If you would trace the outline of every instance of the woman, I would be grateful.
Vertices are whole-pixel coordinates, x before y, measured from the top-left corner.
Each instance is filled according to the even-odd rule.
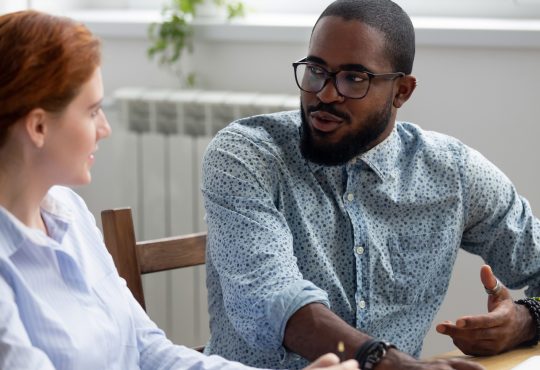
[[[110,135],[111,129],[101,108],[103,90],[101,78],[99,41],[82,25],[71,20],[33,11],[23,11],[0,16],[0,369],[156,369],[160,368],[237,369],[246,367],[216,356],[206,356],[185,347],[173,345],[155,325],[137,303],[117,273],[93,218],[82,199],[65,186],[84,185],[91,181],[90,169],[93,163],[98,141]],[[356,361],[338,364],[337,356],[330,354],[321,358],[311,366],[338,369],[356,369]]]

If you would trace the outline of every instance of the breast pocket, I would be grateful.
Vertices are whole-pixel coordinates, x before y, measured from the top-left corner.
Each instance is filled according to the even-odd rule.
[[[408,304],[430,301],[446,292],[457,250],[453,245],[451,233],[440,232],[431,234],[413,235],[402,235],[391,238],[388,243],[391,265],[393,273],[392,288],[388,290],[399,303]]]

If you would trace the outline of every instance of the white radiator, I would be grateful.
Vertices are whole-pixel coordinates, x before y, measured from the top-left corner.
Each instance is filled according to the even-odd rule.
[[[207,145],[214,134],[229,123],[238,118],[264,113],[295,109],[299,107],[299,96],[191,90],[182,91],[135,88],[124,88],[115,93],[116,104],[120,111],[120,121],[136,147],[134,153],[135,175],[125,182],[135,181],[135,204],[127,204],[133,208],[137,239],[150,239],[205,230],[204,210],[200,192],[200,173],[202,156]],[[209,336],[204,266],[190,269],[147,275],[144,279],[144,288],[149,316],[164,330],[173,342],[190,346],[204,344]]]

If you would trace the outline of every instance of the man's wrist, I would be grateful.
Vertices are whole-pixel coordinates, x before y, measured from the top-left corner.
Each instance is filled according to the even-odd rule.
[[[355,355],[355,359],[357,360],[359,365],[361,369],[366,370],[371,370],[375,368],[385,357],[387,353],[390,349],[394,349],[397,347],[395,345],[382,341],[374,339],[367,339],[358,349]]]
[[[532,320],[532,324],[528,325],[525,329],[525,333],[529,333],[526,340],[519,345],[528,346],[533,346],[539,343],[540,335],[540,298],[526,298],[515,301],[515,303],[522,306],[526,308]]]

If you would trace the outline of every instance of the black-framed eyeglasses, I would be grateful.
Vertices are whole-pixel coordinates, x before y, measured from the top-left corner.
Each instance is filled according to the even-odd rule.
[[[307,61],[306,57],[292,64],[294,70],[296,83],[301,90],[310,93],[318,93],[324,88],[329,80],[333,80],[334,86],[339,94],[344,97],[354,99],[363,99],[367,94],[371,84],[371,80],[375,78],[380,78],[390,80],[405,76],[404,72],[384,73],[377,74],[366,71],[342,70],[331,72],[323,67],[315,63]]]

